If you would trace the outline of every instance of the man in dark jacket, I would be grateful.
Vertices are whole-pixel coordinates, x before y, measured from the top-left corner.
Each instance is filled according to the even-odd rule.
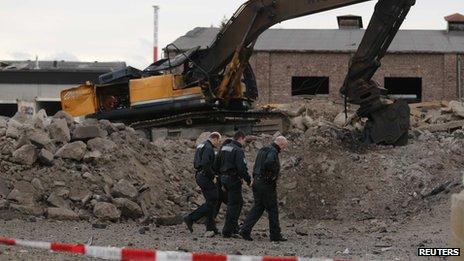
[[[214,182],[215,172],[213,168],[215,157],[214,147],[218,147],[221,137],[221,135],[217,132],[210,133],[209,139],[197,146],[194,159],[194,167],[196,171],[195,179],[201,190],[206,201],[206,202],[183,219],[190,232],[193,232],[193,223],[206,216],[205,226],[207,231],[212,231],[217,234],[218,232],[214,219],[215,211],[218,199],[218,189]]]
[[[228,238],[237,235],[239,230],[238,221],[243,204],[242,185],[243,179],[249,186],[251,182],[251,178],[248,173],[246,160],[243,148],[246,136],[241,130],[235,133],[234,138],[231,142],[223,146],[218,153],[215,166],[220,171],[222,185],[223,185],[227,192],[228,201],[224,227],[222,233],[223,237]]]
[[[252,241],[251,235],[251,231],[253,227],[263,214],[264,210],[268,213],[270,233],[270,241],[286,241],[288,240],[282,237],[279,222],[279,218],[276,186],[278,177],[279,177],[280,167],[279,155],[280,151],[286,148],[288,143],[287,139],[282,136],[278,136],[272,144],[259,150],[255,163],[253,171],[253,183],[252,187],[254,199],[254,205],[245,220],[240,232],[240,235],[246,240]]]
[[[217,174],[216,181],[216,185],[218,189],[218,199],[217,204],[215,210],[214,218],[216,218],[219,213],[221,206],[223,203],[227,205],[228,200],[227,197],[227,192],[223,186],[222,185],[220,172],[217,166],[217,162],[215,159],[215,171]],[[232,142],[232,139],[229,139],[229,138],[224,141],[219,149],[219,151],[226,145]]]

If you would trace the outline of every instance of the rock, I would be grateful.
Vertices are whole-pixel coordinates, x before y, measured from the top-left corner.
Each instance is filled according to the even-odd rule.
[[[93,226],[91,227],[98,229],[105,229],[108,227],[106,226],[108,225],[99,223],[95,223],[91,225]]]
[[[62,208],[56,207],[58,208],[47,208],[47,217],[52,219],[61,220],[78,220],[80,219],[78,214],[73,211],[69,209]]]
[[[448,106],[449,106],[455,115],[460,117],[463,118],[464,118],[464,107],[462,103],[458,101],[450,101]]]
[[[36,204],[26,205],[10,204],[10,208],[14,210],[16,210],[24,214],[29,215],[40,216],[44,214],[44,209]]]
[[[98,218],[102,220],[106,220],[115,221],[120,218],[121,214],[121,213],[117,208],[116,206],[110,203],[104,202],[97,202],[94,207],[93,212],[94,215]]]
[[[70,141],[71,139],[70,131],[66,119],[54,118],[51,123],[48,127],[48,130],[50,134],[50,137],[56,141],[63,142],[61,143],[66,143]]]
[[[138,190],[128,181],[122,178],[119,182],[114,185],[112,189],[112,193],[113,197],[122,197],[134,199],[138,196]]]
[[[35,146],[40,149],[43,148],[50,143],[51,143],[51,139],[49,137],[47,133],[40,131],[36,131],[30,135],[29,138],[30,142]]]
[[[22,124],[17,121],[13,119],[10,119],[6,130],[6,136],[12,138],[16,139],[20,137],[21,134]]]
[[[103,156],[101,152],[99,151],[87,151],[84,156],[84,159],[83,157],[84,162],[89,163],[97,161]]]
[[[74,142],[66,144],[56,152],[55,156],[66,159],[73,159],[78,161],[82,160],[85,154],[87,146],[84,142],[80,141],[76,141],[78,142]]]
[[[31,182],[32,185],[36,190],[41,192],[44,191],[44,188],[42,183],[40,179],[36,178],[33,178]]]
[[[308,128],[312,127],[315,123],[315,121],[310,117],[306,115],[302,117],[302,122],[305,127]]]
[[[91,192],[85,188],[79,188],[73,187],[70,192],[69,197],[72,201],[77,202],[79,202],[85,205],[86,204],[89,202],[92,197],[92,192]]]
[[[39,153],[38,158],[39,162],[40,162],[44,165],[49,166],[53,166],[54,154],[47,150],[43,148],[42,148]]]
[[[142,210],[138,204],[132,201],[125,198],[114,198],[113,202],[121,211],[121,213],[122,217],[135,219],[141,217],[143,214]]]
[[[47,198],[47,202],[51,205],[55,207],[66,209],[70,209],[70,205],[68,201],[61,197],[55,192],[54,192],[50,194],[51,195]]]
[[[25,134],[21,134],[15,145],[15,149],[19,149],[21,147],[25,145],[31,145],[31,143],[29,139],[28,135]]]
[[[47,117],[46,111],[44,109],[40,109],[33,117],[32,120],[34,128],[39,129],[45,129],[45,127],[49,125],[50,121]]]
[[[37,159],[37,152],[34,146],[32,145],[25,145],[13,152],[13,161],[20,164],[25,165],[33,165]]]
[[[94,125],[88,126],[79,125],[74,129],[73,134],[72,136],[73,140],[87,140],[92,139],[98,137],[104,137],[108,134],[107,133],[99,128],[99,127]]]
[[[64,119],[66,122],[69,127],[74,121],[74,119],[71,115],[64,111],[58,111],[53,117],[53,118],[58,119]]]
[[[148,230],[149,232],[149,227],[143,227],[138,230],[139,234],[145,234]]]
[[[8,201],[5,199],[0,198],[0,210],[7,209],[9,206]]]
[[[111,134],[118,131],[118,128],[112,124],[109,120],[103,119],[101,120],[99,120],[99,124],[102,128],[105,131],[109,134]]]
[[[305,125],[303,123],[303,117],[301,116],[300,116],[293,118],[291,121],[292,127],[297,129],[305,131],[306,129]]]
[[[88,147],[91,151],[108,152],[112,151],[113,150],[117,147],[116,143],[110,140],[98,137],[93,139],[92,139],[87,142]]]
[[[5,180],[0,177],[0,199],[2,198],[6,198],[10,192],[10,191]]]
[[[84,178],[92,182],[92,183],[96,183],[98,180],[95,176],[88,172],[86,172],[81,176]]]
[[[8,119],[1,116],[0,117],[0,129],[6,129],[8,125],[7,122],[8,124]]]
[[[121,123],[113,123],[113,125],[117,130],[122,131],[126,129],[126,128],[125,124]]]
[[[344,112],[343,112],[341,113],[340,113],[335,117],[334,124],[339,127],[343,127],[349,123],[354,115],[352,113],[348,113],[348,119],[346,116]]]

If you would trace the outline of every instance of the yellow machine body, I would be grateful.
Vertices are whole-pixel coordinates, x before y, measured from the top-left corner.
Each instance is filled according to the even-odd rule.
[[[181,75],[176,75],[170,74],[131,80],[127,83],[102,85],[96,85],[88,83],[74,88],[63,90],[61,96],[62,109],[75,117],[106,113],[119,111],[125,115],[133,115],[135,110],[143,108],[145,114],[149,109],[151,113],[163,113],[163,110],[184,109],[188,110],[190,105],[198,107],[199,104],[205,104],[205,97],[200,87],[191,87],[185,88]],[[104,108],[104,100],[109,96],[113,96],[119,101],[125,101],[119,103],[117,108],[112,109]],[[113,120],[118,116],[112,116]]]

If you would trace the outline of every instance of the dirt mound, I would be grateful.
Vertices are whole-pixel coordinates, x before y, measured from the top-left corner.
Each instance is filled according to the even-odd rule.
[[[292,144],[289,152],[285,154],[284,169],[280,183],[282,202],[290,218],[336,219],[354,219],[359,220],[377,218],[388,218],[415,213],[427,207],[428,201],[433,199],[433,195],[444,191],[448,191],[459,184],[464,164],[461,160],[464,152],[464,141],[461,137],[464,132],[458,131],[453,134],[441,133],[433,134],[425,133],[413,138],[408,146],[398,147],[367,146],[352,138],[350,133],[333,126],[313,127],[304,133],[291,136]]]

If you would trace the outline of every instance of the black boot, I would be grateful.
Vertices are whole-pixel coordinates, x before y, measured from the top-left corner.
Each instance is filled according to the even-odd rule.
[[[271,237],[270,241],[275,242],[283,242],[288,241],[287,239],[280,235],[281,236],[275,237]]]
[[[247,233],[243,231],[240,231],[239,234],[244,240],[249,241],[253,241],[253,239],[250,234],[251,233]]]

